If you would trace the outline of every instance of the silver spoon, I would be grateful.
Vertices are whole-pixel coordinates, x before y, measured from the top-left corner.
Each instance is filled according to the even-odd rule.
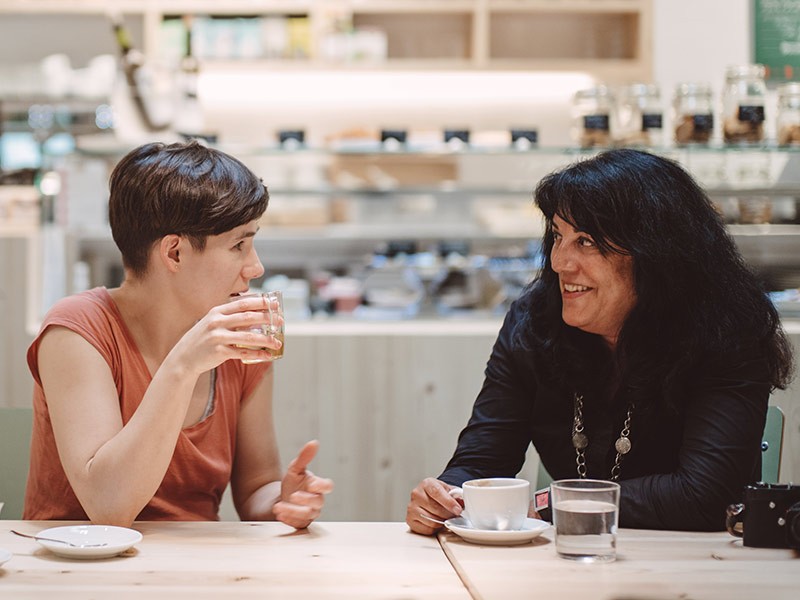
[[[446,523],[443,521],[429,516],[419,512],[419,516],[427,520],[446,526]]]
[[[65,544],[71,547],[82,548],[102,547],[109,545],[105,542],[101,543],[90,543],[76,544],[65,540],[57,539],[34,535],[25,534],[14,530],[9,530],[14,534],[19,536],[36,540],[47,541]]]

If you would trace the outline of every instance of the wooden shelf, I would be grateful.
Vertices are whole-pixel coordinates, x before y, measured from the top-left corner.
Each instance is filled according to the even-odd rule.
[[[357,29],[371,28],[383,31],[387,37],[388,62],[398,59],[428,60],[453,59],[469,60],[472,55],[473,17],[472,12],[427,10],[423,13],[399,12],[383,12],[379,13],[359,12],[353,14],[353,26]]]
[[[320,0],[230,0],[223,2],[212,0],[4,0],[0,5],[0,13],[35,14],[55,14],[84,13],[105,14],[111,11],[130,13],[191,14],[242,14],[297,13],[309,12]]]
[[[507,58],[522,59],[531,57],[554,60],[565,59],[595,60],[614,59],[633,59],[637,58],[638,13],[612,13],[606,12],[576,16],[575,13],[562,13],[500,12],[490,16],[490,60]]]
[[[312,55],[308,61],[288,59],[278,68],[362,68],[359,62],[332,62],[321,57],[321,41],[343,21],[358,30],[380,30],[386,35],[387,55],[383,62],[365,61],[364,65],[385,69],[567,70],[584,72],[612,83],[652,79],[651,24],[651,0],[232,0],[224,3],[208,0],[6,0],[0,4],[0,14],[19,15],[84,15],[98,17],[114,12],[142,19],[142,45],[146,55],[154,59],[163,56],[161,26],[165,16],[186,14],[223,17],[245,15],[254,17],[307,16]],[[262,68],[274,68],[276,61],[263,62],[259,58],[221,59],[241,60]]]

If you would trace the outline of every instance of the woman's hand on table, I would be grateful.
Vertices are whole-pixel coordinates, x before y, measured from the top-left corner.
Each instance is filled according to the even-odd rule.
[[[425,518],[426,516],[442,521],[461,514],[463,509],[461,503],[450,495],[449,491],[453,486],[434,478],[426,478],[412,491],[410,501],[408,505],[406,521],[412,531],[430,536],[443,526]]]
[[[333,490],[334,485],[332,480],[315,476],[307,467],[318,451],[319,443],[315,440],[305,444],[298,454],[296,458],[292,460],[282,481],[280,500],[274,505],[273,510],[275,517],[282,522],[298,529],[305,528],[320,515],[324,502],[324,497]]]

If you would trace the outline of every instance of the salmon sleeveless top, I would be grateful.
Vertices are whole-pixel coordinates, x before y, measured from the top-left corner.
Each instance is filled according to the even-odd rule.
[[[43,333],[51,326],[62,326],[79,334],[99,352],[108,364],[116,385],[123,423],[127,423],[137,409],[151,380],[147,367],[108,290],[104,288],[97,288],[59,300],[46,315],[38,335],[27,351],[27,361],[34,380],[33,403],[33,426],[30,463],[23,514],[24,519],[89,520],[72,489],[60,462],[38,368],[38,352]],[[236,434],[241,402],[252,393],[269,367],[269,363],[246,365],[237,360],[229,360],[217,367],[213,410],[204,420],[180,431],[173,457],[162,482],[155,495],[137,516],[137,520],[168,520],[185,521],[218,520],[218,509],[222,495],[230,480],[236,448]],[[91,428],[91,415],[85,415],[85,426]]]

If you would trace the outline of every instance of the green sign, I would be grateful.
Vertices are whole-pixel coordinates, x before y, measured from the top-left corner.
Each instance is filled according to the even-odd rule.
[[[774,81],[800,80],[800,0],[754,0],[754,24],[755,62],[767,66],[767,79]]]

